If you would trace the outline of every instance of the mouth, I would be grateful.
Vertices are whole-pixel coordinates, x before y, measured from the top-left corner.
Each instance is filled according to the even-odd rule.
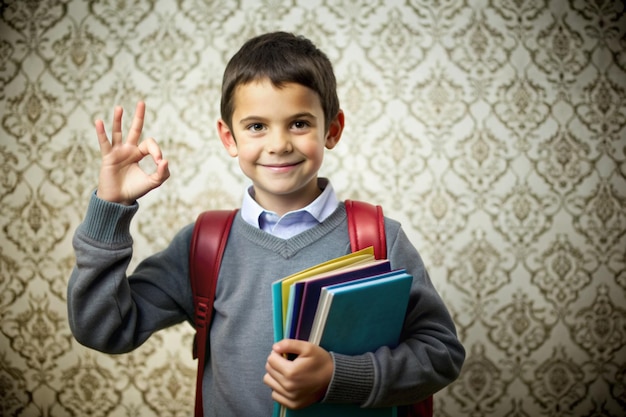
[[[295,162],[289,162],[275,163],[271,163],[259,164],[263,167],[273,172],[280,173],[287,172],[294,168],[302,163],[302,161],[299,161]]]

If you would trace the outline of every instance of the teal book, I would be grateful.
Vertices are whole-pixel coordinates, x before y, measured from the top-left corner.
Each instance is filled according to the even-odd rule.
[[[282,340],[284,337],[284,331],[282,309],[281,305],[282,301],[282,292],[281,283],[282,282],[278,281],[273,283],[271,287],[273,309],[273,325],[274,341],[276,342]]]
[[[350,355],[356,355],[375,350],[382,346],[394,347],[398,344],[407,308],[412,280],[412,276],[401,270],[394,273],[380,275],[379,279],[367,278],[346,283],[329,286],[322,289],[318,307],[309,339],[313,343],[320,345],[327,350]]]
[[[403,270],[393,272],[323,287],[321,291],[313,328],[309,340],[320,345],[329,351],[351,355],[356,355],[376,350],[383,346],[394,347],[398,344],[409,299],[412,277]],[[371,417],[397,417],[397,407],[375,408],[362,408],[356,405],[346,404],[325,404],[319,403],[300,410],[289,410],[279,405],[274,417],[311,417],[315,416],[332,417],[354,416]]]

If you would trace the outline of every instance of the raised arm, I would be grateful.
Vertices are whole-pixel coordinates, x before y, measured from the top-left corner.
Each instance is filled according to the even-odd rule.
[[[111,140],[107,137],[102,120],[94,122],[102,156],[97,195],[92,195],[83,222],[78,226],[73,239],[76,261],[68,285],[67,300],[69,324],[73,334],[80,343],[98,350],[110,353],[120,353],[130,351],[145,341],[154,331],[184,320],[191,315],[186,301],[191,297],[185,286],[188,281],[187,260],[190,231],[174,239],[165,250],[146,259],[127,277],[127,269],[132,257],[133,242],[129,225],[138,208],[136,200],[161,184],[169,177],[168,165],[154,139],[141,139],[146,104],[139,102],[129,132],[124,141],[122,135],[122,107],[115,107]],[[138,163],[145,157],[152,158],[158,168],[152,173],[145,173]]]

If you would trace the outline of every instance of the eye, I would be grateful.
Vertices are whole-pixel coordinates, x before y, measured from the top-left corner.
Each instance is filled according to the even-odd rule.
[[[261,123],[253,123],[247,126],[247,128],[248,130],[256,132],[262,131],[264,129],[264,125]]]
[[[293,123],[293,127],[296,129],[304,129],[310,126],[310,125],[307,121],[303,120],[298,120]]]

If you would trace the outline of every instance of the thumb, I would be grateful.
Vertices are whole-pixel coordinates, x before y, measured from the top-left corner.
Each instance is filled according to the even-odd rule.
[[[282,355],[285,354],[292,354],[299,355],[303,353],[307,350],[309,343],[305,341],[293,339],[283,339],[273,345],[272,350]]]

